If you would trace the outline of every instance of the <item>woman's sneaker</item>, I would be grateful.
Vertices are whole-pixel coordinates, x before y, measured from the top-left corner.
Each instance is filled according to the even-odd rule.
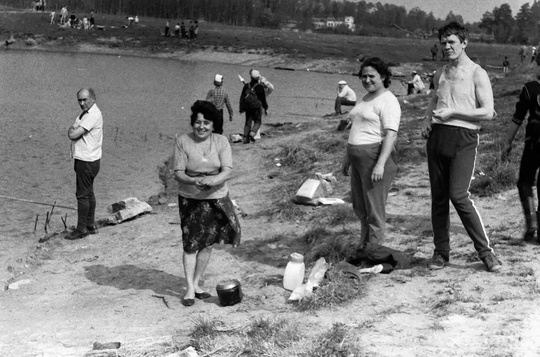
[[[497,272],[502,268],[502,264],[498,259],[493,253],[489,253],[489,254],[481,258],[482,262],[484,263],[486,267],[489,272]]]
[[[428,261],[427,267],[430,269],[435,270],[441,269],[446,265],[447,261],[439,254],[435,253],[432,258]]]

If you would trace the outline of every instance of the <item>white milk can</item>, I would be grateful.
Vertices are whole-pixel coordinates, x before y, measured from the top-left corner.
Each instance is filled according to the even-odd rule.
[[[304,256],[298,253],[292,253],[289,258],[289,261],[285,269],[283,281],[283,287],[288,290],[293,290],[298,287],[303,283],[305,271]]]

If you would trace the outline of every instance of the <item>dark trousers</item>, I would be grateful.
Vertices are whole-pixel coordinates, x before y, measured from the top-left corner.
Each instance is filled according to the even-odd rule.
[[[223,134],[223,109],[219,110],[220,114],[220,118],[214,122],[214,128],[213,132],[219,134]]]
[[[536,175],[540,166],[540,143],[536,142],[528,141],[525,143],[519,171],[519,176],[517,186],[521,202],[527,201],[528,198],[533,199],[533,187],[536,180],[537,182],[537,195],[540,195],[540,186],[538,181],[536,179]]]
[[[74,169],[76,173],[76,193],[78,213],[78,218],[77,229],[81,231],[85,230],[89,226],[95,223],[95,215],[96,201],[93,186],[94,180],[98,173],[100,168],[100,160],[89,162],[75,159],[74,165]]]
[[[354,106],[356,105],[356,101],[351,101],[344,98],[337,97],[335,101],[335,108],[334,108],[336,113],[341,114],[341,107],[342,105],[349,106]]]
[[[360,245],[368,242],[381,244],[384,238],[386,216],[385,207],[388,194],[392,182],[397,172],[397,166],[393,158],[393,153],[387,160],[385,166],[383,180],[374,183],[371,178],[374,167],[379,157],[382,145],[378,143],[374,144],[362,145],[347,145],[347,154],[350,160],[351,182],[351,195],[354,212],[360,220],[361,224],[361,230]]]
[[[245,115],[244,138],[244,142],[249,142],[251,132],[256,133],[259,129],[261,125],[262,117],[262,108],[258,108],[260,109],[246,110]]]
[[[431,211],[434,236],[435,253],[449,261],[450,247],[450,239],[449,235],[450,223],[450,215],[449,202],[451,201],[457,212],[468,234],[473,241],[476,250],[481,258],[487,255],[493,251],[486,233],[480,216],[470,197],[469,189],[474,169],[479,136],[477,131],[453,126],[434,124],[429,138],[427,142],[427,154],[431,191]]]

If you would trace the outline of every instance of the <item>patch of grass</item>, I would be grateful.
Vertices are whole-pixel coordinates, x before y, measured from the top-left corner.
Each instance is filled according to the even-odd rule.
[[[246,336],[249,340],[248,347],[245,349],[243,354],[247,354],[251,356],[255,356],[276,355],[271,353],[277,349],[284,349],[289,347],[294,343],[300,340],[301,336],[297,325],[294,321],[281,318],[279,319],[272,319],[263,317],[257,319],[251,323],[246,333]]]
[[[302,356],[309,357],[340,357],[359,356],[363,355],[360,346],[352,339],[356,339],[357,333],[347,326],[341,323],[335,323],[330,330],[320,335],[316,340],[317,341],[309,351]]]
[[[351,278],[351,276],[340,271],[331,270],[328,274],[330,274],[328,279],[324,279],[320,286],[314,292],[310,298],[305,298],[296,304],[296,308],[300,311],[313,311],[340,305],[342,305],[356,299],[360,299],[366,295],[367,291],[367,283],[371,275],[361,276],[361,279]]]
[[[315,226],[304,234],[301,238],[303,240],[310,245],[309,251],[306,255],[306,261],[310,262],[315,261],[322,257],[326,259],[327,262],[332,263],[342,261],[354,256],[358,246],[357,240],[354,236],[359,232],[353,232],[346,228],[344,228],[336,232],[324,226]]]

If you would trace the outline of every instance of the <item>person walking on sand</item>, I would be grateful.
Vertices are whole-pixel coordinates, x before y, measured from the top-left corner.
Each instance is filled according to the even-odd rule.
[[[337,96],[335,100],[334,115],[341,115],[342,113],[341,106],[345,105],[348,106],[355,106],[357,98],[355,92],[350,88],[345,80],[340,80],[338,83]]]
[[[525,218],[526,228],[523,240],[530,242],[535,241],[538,228],[538,223],[540,216],[539,210],[536,208],[533,187],[536,182],[537,196],[540,195],[540,182],[536,178],[540,165],[540,104],[538,100],[540,97],[540,69],[536,68],[536,79],[525,84],[521,91],[506,137],[506,143],[502,158],[506,158],[510,153],[512,149],[512,143],[518,130],[525,120],[528,112],[527,126],[526,124],[523,151],[520,166],[517,187]]]
[[[70,240],[82,239],[90,234],[97,234],[97,228],[95,222],[95,217],[96,201],[94,193],[94,180],[100,169],[100,165],[102,154],[103,128],[103,121],[102,114],[96,103],[96,96],[93,88],[83,88],[77,92],[77,99],[82,112],[76,119],[74,124],[68,130],[68,136],[71,141],[71,155],[74,160],[74,170],[76,174],[76,187],[77,209],[78,219],[76,228],[64,237]]]
[[[469,43],[468,30],[458,22],[451,22],[439,29],[439,40],[447,56],[449,63],[437,71],[434,78],[435,87],[422,122],[421,134],[427,139],[427,156],[429,176],[431,188],[431,216],[435,247],[433,256],[427,264],[429,269],[442,269],[450,259],[450,217],[449,200],[453,204],[480,258],[490,272],[500,271],[501,263],[494,253],[480,216],[470,196],[469,188],[474,170],[479,137],[480,122],[494,119],[494,102],[492,88],[487,72],[472,60],[465,51]]]
[[[240,98],[239,110],[240,114],[245,112],[245,119],[243,143],[248,144],[256,140],[254,137],[261,125],[262,118],[263,109],[266,116],[268,112],[268,104],[267,104],[265,91],[263,85],[259,83],[260,78],[260,74],[258,70],[253,70],[250,75],[251,81],[244,85]]]
[[[228,93],[222,88],[223,82],[223,75],[216,74],[214,78],[214,88],[209,90],[206,97],[206,100],[214,104],[218,110],[220,114],[220,119],[214,122],[214,132],[218,134],[222,134],[223,132],[224,111],[223,106],[226,105],[229,115],[229,121],[232,122],[233,120],[233,110],[229,98]]]
[[[212,296],[200,286],[200,280],[210,260],[214,244],[231,244],[234,248],[240,243],[241,235],[241,228],[230,197],[227,182],[233,169],[232,152],[228,139],[224,136],[213,133],[213,125],[219,118],[219,113],[211,102],[197,100],[191,108],[191,120],[192,132],[176,137],[174,145],[173,167],[175,178],[178,182],[178,200],[183,249],[183,265],[187,288],[181,303],[186,307],[194,305],[196,299],[207,299]]]
[[[401,109],[397,98],[389,91],[391,72],[388,65],[379,58],[375,57],[364,61],[360,70],[359,75],[367,94],[362,97],[351,111],[348,116],[352,123],[348,141],[346,154],[342,166],[342,173],[346,176],[351,176],[351,195],[354,212],[361,221],[361,229],[359,246],[362,247],[367,243],[381,244],[385,235],[385,226],[386,214],[385,210],[386,200],[393,180],[397,172],[397,167],[394,157],[394,148],[400,123]]]
[[[265,92],[266,97],[267,99],[274,90],[274,87],[272,83],[265,77],[261,74],[259,81],[259,83],[263,85]],[[259,126],[259,128],[255,135],[254,134],[254,139],[257,140],[261,139],[261,129]],[[244,80],[240,75],[240,78],[241,82],[245,84]],[[251,77],[251,74],[254,69],[252,68],[249,73]]]

